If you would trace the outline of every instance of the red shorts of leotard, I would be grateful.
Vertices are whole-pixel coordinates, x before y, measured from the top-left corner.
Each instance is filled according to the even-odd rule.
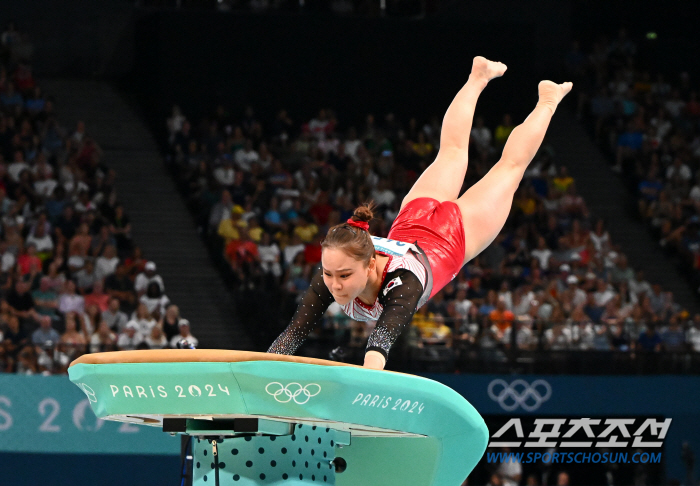
[[[431,265],[433,276],[433,288],[430,296],[431,298],[457,275],[461,268],[465,255],[465,240],[461,210],[454,202],[446,201],[442,203],[432,198],[422,197],[413,200],[406,205],[400,212],[393,223],[388,235],[389,239],[411,243],[416,242],[425,252]]]

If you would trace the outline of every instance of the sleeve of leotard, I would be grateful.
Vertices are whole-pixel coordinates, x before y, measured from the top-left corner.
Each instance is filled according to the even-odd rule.
[[[328,307],[334,302],[334,298],[323,281],[322,269],[319,270],[312,279],[310,286],[304,295],[291,322],[282,334],[276,339],[267,352],[272,353],[290,355],[294,354],[298,348],[304,341],[313,328],[319,323]]]
[[[411,321],[423,292],[423,286],[417,276],[412,272],[406,269],[397,269],[386,276],[385,281],[378,298],[383,307],[383,311],[368,341],[366,351],[376,351],[381,353],[387,361],[389,350],[403,330]]]

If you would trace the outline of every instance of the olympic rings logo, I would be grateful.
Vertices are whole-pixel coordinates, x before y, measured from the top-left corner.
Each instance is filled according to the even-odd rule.
[[[498,403],[505,411],[512,411],[520,407],[527,411],[532,411],[536,410],[546,401],[551,397],[552,391],[550,384],[546,381],[541,379],[536,380],[531,384],[522,379],[517,379],[509,384],[504,380],[500,379],[494,379],[488,386],[488,393],[490,398]]]
[[[297,404],[302,405],[308,402],[310,398],[319,394],[321,390],[321,386],[317,384],[313,383],[303,386],[298,383],[291,383],[285,386],[278,382],[271,382],[266,387],[266,392],[274,397],[279,403],[287,403],[293,400]],[[301,398],[298,397],[303,394]]]

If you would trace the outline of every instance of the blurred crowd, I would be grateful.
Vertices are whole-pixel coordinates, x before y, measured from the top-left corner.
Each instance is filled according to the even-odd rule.
[[[613,170],[624,178],[637,195],[639,215],[646,221],[661,247],[680,256],[684,261],[695,287],[700,291],[700,235],[700,106],[697,87],[692,83],[688,71],[669,77],[651,67],[640,65],[638,49],[647,49],[653,39],[644,41],[640,48],[625,30],[621,29],[612,40],[604,36],[599,37],[586,53],[576,43],[567,57],[567,70],[581,81],[582,89],[578,106],[579,116],[587,118],[598,144],[609,155]]]
[[[68,130],[60,122],[53,99],[45,96],[33,75],[29,56],[32,50],[28,37],[10,24],[0,36],[0,371],[30,374],[64,373],[72,360],[87,352],[173,347],[183,338],[195,346],[198,342],[189,332],[189,321],[180,317],[178,308],[169,301],[155,263],[146,259],[132,241],[130,221],[118,199],[113,185],[117,174],[104,163],[102,150],[81,121]]]
[[[261,120],[251,106],[238,116],[219,105],[210,115],[191,121],[176,105],[167,121],[170,148],[168,160],[199,219],[202,232],[211,241],[236,279],[237,290],[280,288],[286,298],[285,315],[290,318],[321,260],[321,242],[329,227],[347,219],[359,204],[372,199],[379,207],[369,229],[373,235],[386,236],[398,212],[403,197],[440,148],[440,118],[399,120],[391,112],[379,117],[368,114],[362,127],[344,126],[331,108],[322,109],[310,119],[299,120],[283,109],[271,120]],[[478,349],[499,360],[510,350],[586,350],[654,353],[700,351],[700,315],[691,316],[675,302],[671,293],[646,280],[643,273],[630,268],[623,250],[612,242],[604,222],[590,213],[565,165],[559,163],[552,147],[546,141],[529,168],[515,196],[509,221],[490,247],[464,267],[457,277],[415,314],[411,325],[401,336],[410,348],[449,349],[462,352]],[[489,127],[477,116],[470,137],[470,166],[463,190],[480,178],[496,162],[515,123],[507,113],[496,127]],[[323,325],[310,338],[326,331],[339,334],[344,345],[362,349],[374,324],[349,320],[336,303],[328,309]]]

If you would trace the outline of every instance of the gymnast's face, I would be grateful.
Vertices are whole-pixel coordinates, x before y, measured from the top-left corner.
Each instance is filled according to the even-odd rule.
[[[340,305],[344,305],[353,300],[363,292],[368,283],[369,276],[375,265],[375,259],[372,258],[368,267],[364,267],[363,263],[350,256],[340,249],[332,248],[325,248],[322,254],[322,265],[324,282],[332,294],[334,298]]]

